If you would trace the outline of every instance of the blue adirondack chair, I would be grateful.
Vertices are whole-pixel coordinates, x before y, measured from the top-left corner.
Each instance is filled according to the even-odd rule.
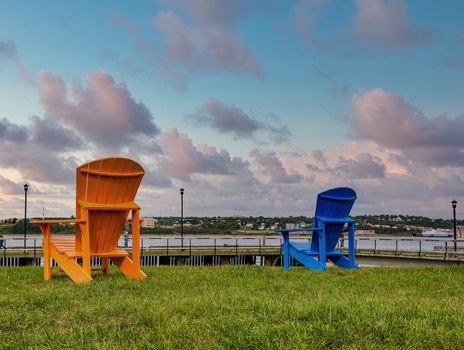
[[[290,256],[291,256],[309,269],[322,270],[326,270],[326,263],[327,259],[331,261],[338,266],[345,268],[359,268],[355,261],[355,229],[354,220],[348,216],[353,205],[357,197],[353,189],[345,187],[339,187],[322,192],[317,197],[317,201],[313,227],[309,228],[288,229],[276,230],[276,232],[281,232],[283,236],[283,243],[282,248],[284,269],[288,269],[290,265]],[[312,231],[312,236],[311,243],[305,243],[291,242],[289,239],[289,233],[298,231]],[[335,248],[343,231],[345,224],[348,224],[348,258],[344,256],[342,252]]]

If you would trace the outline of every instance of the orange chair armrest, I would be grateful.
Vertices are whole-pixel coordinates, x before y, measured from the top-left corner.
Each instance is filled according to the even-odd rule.
[[[49,224],[68,223],[82,223],[86,222],[85,220],[81,219],[50,219],[48,220],[34,220],[30,221],[30,223],[35,224]]]
[[[79,200],[78,202],[81,207],[88,210],[116,210],[114,211],[123,210],[140,210],[140,208],[136,203],[132,202],[123,203],[115,204],[111,204],[97,203],[87,202]]]
[[[126,222],[132,222],[132,218],[128,219],[127,220]],[[139,219],[139,222],[143,222],[145,220],[143,219]]]

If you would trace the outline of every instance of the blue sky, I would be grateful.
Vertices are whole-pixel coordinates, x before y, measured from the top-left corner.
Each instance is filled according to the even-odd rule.
[[[461,200],[464,193],[464,143],[459,136],[464,132],[462,86],[464,67],[464,25],[461,18],[464,8],[462,1],[338,0],[262,1],[195,0],[191,1],[71,2],[39,1],[4,3],[0,15],[0,144],[0,189],[3,212],[0,218],[21,213],[21,185],[25,180],[33,185],[31,213],[39,214],[45,202],[49,215],[72,215],[73,168],[83,161],[110,155],[133,156],[148,170],[139,196],[147,215],[177,215],[178,188],[183,185],[191,196],[186,203],[192,215],[311,215],[314,195],[328,187],[342,185],[355,187],[359,196],[357,213],[405,213],[447,217],[451,197]]]

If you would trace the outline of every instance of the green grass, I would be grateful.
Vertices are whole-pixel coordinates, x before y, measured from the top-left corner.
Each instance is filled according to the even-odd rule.
[[[316,272],[294,267],[289,271],[274,267],[236,266],[216,267],[145,267],[148,278],[142,281],[128,280],[112,269],[109,278],[99,277],[90,285],[75,285],[64,277],[56,277],[49,283],[42,281],[42,269],[33,267],[15,268],[0,268],[0,348],[93,348],[97,349],[158,348],[176,349],[183,348],[248,348],[316,348],[373,349],[382,348],[429,349],[433,348],[464,349],[464,268],[365,268],[358,271],[331,269],[326,272]]]

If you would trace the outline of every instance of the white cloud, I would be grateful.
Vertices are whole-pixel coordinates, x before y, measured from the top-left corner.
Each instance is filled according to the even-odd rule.
[[[71,127],[93,144],[112,149],[119,149],[137,141],[140,137],[153,138],[160,133],[149,110],[143,103],[135,101],[124,82],[116,83],[110,74],[104,72],[94,73],[88,73],[86,77],[87,87],[77,83],[66,84],[59,75],[43,71],[39,75],[39,87],[40,99],[48,118],[67,126]]]
[[[350,28],[356,41],[373,46],[380,47],[393,47],[391,48],[417,46],[429,40],[434,36],[431,30],[418,26],[407,15],[405,6],[402,0],[355,0],[358,10],[356,17]]]
[[[431,118],[427,118],[424,114],[408,103],[399,95],[387,92],[380,88],[377,88],[352,97],[353,115],[352,125],[359,138],[371,140],[384,147],[401,151],[408,160],[433,166],[464,165],[464,140],[462,136],[464,132],[464,117],[451,118],[446,115],[442,115]]]

